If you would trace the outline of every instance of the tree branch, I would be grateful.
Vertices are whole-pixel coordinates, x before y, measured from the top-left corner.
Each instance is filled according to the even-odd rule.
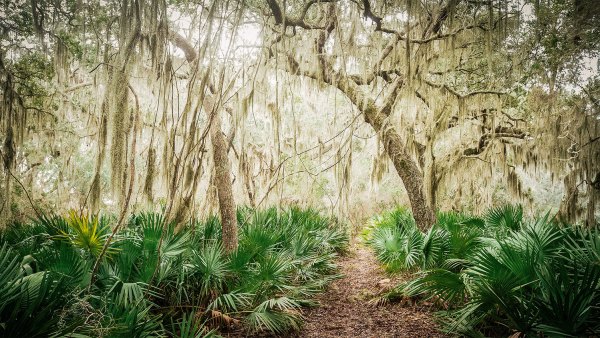
[[[446,84],[436,83],[432,81],[427,79],[423,79],[424,83],[425,83],[432,87],[441,89],[446,91],[450,93],[460,99],[463,99],[472,96],[487,94],[494,95],[509,95],[506,92],[489,89],[490,90],[479,90],[470,92],[463,94],[460,93]]]
[[[489,132],[482,135],[478,143],[477,147],[468,148],[463,151],[463,156],[475,156],[480,154],[484,152],[494,139],[513,138],[520,139],[524,139],[530,134],[518,128],[499,126],[495,128],[494,133]]]
[[[277,0],[266,0],[268,5],[275,20],[276,25],[284,24],[284,32],[286,27],[299,27],[305,29],[322,29],[325,27],[320,27],[306,22],[305,18],[308,11],[313,5],[325,3],[335,2],[338,0],[312,0],[305,3],[303,8],[298,18],[293,18],[286,15],[282,10]]]

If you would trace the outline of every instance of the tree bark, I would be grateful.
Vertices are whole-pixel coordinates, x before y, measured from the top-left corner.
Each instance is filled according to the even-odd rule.
[[[237,250],[238,245],[237,222],[236,208],[233,193],[231,177],[231,170],[228,156],[229,144],[222,132],[219,111],[219,107],[215,106],[216,103],[214,95],[209,91],[203,101],[203,107],[211,124],[210,129],[210,133],[213,151],[213,159],[215,167],[214,181],[217,189],[217,195],[222,226],[222,236],[225,253],[231,253]],[[171,30],[169,33],[169,38],[173,44],[184,51],[187,61],[191,63],[195,61],[198,56],[198,54],[194,47],[183,37],[175,31]]]
[[[429,205],[434,209],[435,209],[437,203],[436,198],[437,189],[436,168],[436,161],[435,157],[433,153],[433,141],[428,139],[424,155],[424,160],[422,165],[424,177],[424,188],[425,196]]]
[[[363,112],[365,116],[365,121],[371,125],[377,132],[381,134],[383,143],[388,155],[392,161],[396,170],[400,177],[406,189],[409,199],[414,218],[418,227],[422,230],[426,230],[436,222],[435,213],[425,197],[424,190],[423,175],[419,169],[415,161],[406,150],[399,133],[393,127],[386,125],[386,116],[375,110],[366,108]]]
[[[417,225],[421,230],[425,230],[432,226],[436,221],[435,213],[425,197],[424,188],[423,176],[416,162],[407,151],[400,135],[394,127],[387,122],[396,96],[403,83],[401,79],[397,80],[385,104],[379,108],[372,98],[366,96],[360,88],[353,82],[345,76],[337,74],[333,78],[337,77],[339,80],[334,82],[341,91],[363,112],[366,122],[370,124],[376,132],[380,134],[386,151],[402,181],[406,189],[415,221]]]
[[[215,170],[214,181],[216,187],[222,226],[222,236],[225,253],[231,253],[236,251],[238,246],[237,221],[236,208],[232,190],[231,171],[228,155],[228,143],[222,132],[221,125],[221,120],[218,109],[215,105],[214,99],[211,95],[207,95],[203,104],[208,117],[209,123],[211,123],[210,132]]]
[[[425,196],[424,189],[423,174],[419,168],[416,161],[405,148],[403,140],[399,133],[388,121],[395,99],[403,85],[403,80],[399,76],[394,82],[393,87],[383,105],[378,106],[374,100],[360,88],[358,84],[349,77],[333,70],[332,64],[321,58],[321,75],[311,71],[302,71],[298,62],[290,56],[288,62],[288,69],[292,74],[301,75],[321,81],[336,87],[349,98],[352,103],[363,113],[366,122],[370,124],[377,133],[379,133],[385,149],[406,189],[415,221],[420,230],[426,230],[436,222],[435,212]]]
[[[404,83],[404,77],[399,74],[392,82],[392,87],[387,98],[381,106],[377,105],[374,99],[367,94],[364,90],[360,88],[359,83],[344,73],[334,69],[332,61],[328,57],[324,49],[325,44],[329,36],[334,30],[337,21],[334,3],[328,6],[327,21],[324,28],[320,30],[315,42],[319,63],[319,69],[310,71],[301,69],[301,65],[292,55],[288,55],[288,71],[293,74],[306,76],[328,84],[337,88],[348,97],[353,104],[363,113],[366,122],[370,124],[377,133],[379,133],[385,149],[406,189],[415,221],[418,227],[422,230],[429,229],[436,221],[435,213],[425,197],[424,190],[423,175],[416,162],[407,150],[399,133],[394,127],[388,123],[392,108],[398,94]],[[276,4],[276,1],[269,4]]]
[[[560,217],[565,221],[569,223],[573,223],[577,220],[578,216],[578,210],[577,206],[579,197],[579,185],[576,184],[576,172],[571,170],[564,178],[563,183],[565,191],[563,198],[560,205],[559,212]]]

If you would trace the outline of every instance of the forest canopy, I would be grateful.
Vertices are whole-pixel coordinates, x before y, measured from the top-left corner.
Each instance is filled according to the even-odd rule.
[[[112,1],[3,1],[0,7],[0,97],[1,178],[0,213],[3,225],[51,211],[113,212],[124,216],[132,211],[162,208],[167,218],[179,225],[197,215],[219,211],[224,220],[234,219],[236,205],[262,206],[300,203],[317,206],[354,221],[393,202],[409,205],[421,230],[435,223],[435,210],[481,210],[510,201],[524,203],[527,212],[555,210],[566,220],[593,224],[598,217],[600,181],[600,82],[598,66],[600,8],[593,0],[509,1],[438,0],[184,1]]]

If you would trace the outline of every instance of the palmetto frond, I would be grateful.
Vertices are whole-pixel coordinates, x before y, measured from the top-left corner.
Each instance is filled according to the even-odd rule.
[[[488,226],[497,227],[505,227],[512,230],[518,230],[520,227],[523,220],[523,209],[521,205],[513,205],[507,204],[502,206],[494,208],[488,210],[484,217],[485,221]]]
[[[522,207],[508,205],[489,210],[484,217],[485,223],[481,218],[449,213],[438,213],[438,223],[425,234],[422,242],[423,268],[428,269],[418,273],[412,281],[396,287],[387,295],[388,299],[400,296],[419,296],[440,301],[451,309],[440,313],[440,317],[448,332],[473,336],[482,335],[477,331],[486,325],[498,325],[525,334],[535,333],[547,336],[579,336],[598,332],[600,327],[594,323],[600,320],[600,312],[597,305],[600,301],[600,242],[597,230],[582,229],[577,227],[561,227],[548,214],[534,220],[523,219]],[[380,222],[381,226],[372,228],[372,238],[370,242],[381,262],[387,266],[392,259],[406,258],[401,254],[405,243],[414,236],[411,232],[392,227],[386,222]]]
[[[60,237],[71,242],[72,245],[83,250],[92,257],[97,257],[103,249],[105,241],[109,234],[109,225],[101,220],[98,216],[94,215],[90,216],[86,215],[78,215],[75,211],[71,211],[66,221],[67,228],[64,228],[64,223],[60,221],[53,222],[59,227]]]
[[[1,232],[0,267],[0,336],[44,336],[60,334],[119,337],[176,336],[205,337],[215,333],[205,327],[234,322],[245,322],[250,330],[282,333],[291,329],[298,329],[301,321],[300,306],[311,304],[307,298],[324,289],[325,285],[336,277],[334,260],[338,252],[347,245],[348,237],[343,224],[312,211],[295,208],[284,210],[273,208],[262,211],[247,209],[237,215],[244,218],[240,223],[240,247],[235,253],[225,255],[221,247],[219,218],[211,217],[204,222],[194,221],[180,231],[160,213],[133,214],[109,246],[109,254],[100,263],[95,280],[91,286],[92,266],[110,231],[108,219],[73,212],[67,217],[43,215],[21,233]],[[408,246],[421,246],[418,242],[407,242]],[[10,249],[10,245],[18,246],[19,251]]]
[[[248,325],[255,330],[263,330],[265,329],[276,333],[280,333],[290,329],[299,329],[301,318],[301,314],[296,310],[301,306],[296,302],[286,297],[268,299],[258,305],[250,312],[246,318]]]
[[[229,272],[227,260],[221,247],[217,245],[210,245],[212,246],[207,246],[193,253],[190,264],[191,266],[191,274],[199,280],[200,286],[200,295],[205,296],[220,294],[225,289],[227,278]]]

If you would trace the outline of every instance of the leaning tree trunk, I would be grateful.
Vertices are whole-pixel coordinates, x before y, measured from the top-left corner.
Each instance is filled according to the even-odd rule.
[[[427,229],[433,225],[436,221],[434,212],[427,200],[424,191],[423,175],[419,169],[416,162],[406,150],[400,135],[396,129],[386,124],[387,119],[387,115],[376,109],[363,109],[365,121],[371,125],[381,136],[385,149],[404,185],[406,189],[415,221],[418,227],[423,230]]]
[[[297,61],[292,58],[288,58],[288,71],[294,74],[300,74],[331,85],[336,87],[347,96],[350,100],[363,114],[366,122],[370,124],[377,133],[379,133],[385,149],[404,185],[407,192],[414,218],[418,227],[422,230],[426,230],[436,222],[436,217],[432,207],[428,202],[424,190],[423,174],[417,164],[405,147],[401,136],[394,126],[389,124],[389,119],[396,96],[403,85],[403,79],[399,78],[395,81],[393,88],[384,104],[380,106],[351,79],[347,76],[333,70],[333,66],[328,62],[322,61],[322,74],[318,74],[308,71],[302,71]]]
[[[371,82],[362,80],[357,81],[341,71],[336,71],[331,60],[324,49],[329,34],[334,31],[336,24],[335,4],[331,4],[328,8],[328,17],[325,27],[321,29],[315,42],[319,63],[319,67],[316,71],[304,69],[291,53],[287,55],[287,71],[293,74],[306,76],[326,83],[337,88],[348,97],[353,104],[363,113],[366,122],[370,124],[380,136],[386,151],[402,181],[406,189],[417,226],[422,230],[428,229],[435,223],[436,219],[433,207],[429,205],[424,193],[423,175],[416,162],[407,150],[399,133],[388,121],[395,101],[404,83],[404,76],[398,76],[393,82],[392,89],[382,105],[378,105],[359,85]],[[269,1],[270,9],[278,9],[276,1]],[[275,11],[274,16],[281,16],[280,12]]]
[[[418,227],[422,230],[428,229],[437,221],[432,207],[428,202],[424,190],[423,175],[418,166],[416,161],[407,150],[400,135],[394,126],[389,124],[389,118],[394,101],[398,92],[402,87],[403,81],[398,79],[386,102],[382,106],[378,106],[373,99],[369,97],[351,80],[347,77],[340,74],[336,74],[329,79],[337,78],[337,81],[332,81],[363,113],[366,122],[370,124],[380,135],[386,151],[402,181],[406,189],[415,221]]]
[[[218,107],[215,106],[214,98],[207,94],[204,105],[210,124],[210,132],[215,170],[214,180],[217,190],[222,227],[222,235],[225,253],[231,253],[237,250],[238,244],[236,208],[232,190],[231,171],[228,155],[228,143],[222,132],[221,125],[221,119],[218,113]]]

